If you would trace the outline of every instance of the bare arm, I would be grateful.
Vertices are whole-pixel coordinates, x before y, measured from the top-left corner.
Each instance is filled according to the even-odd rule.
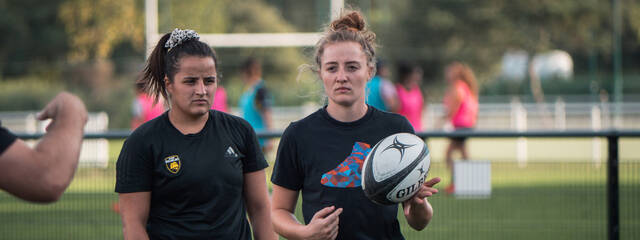
[[[333,206],[325,208],[315,213],[311,221],[307,226],[297,221],[294,212],[298,197],[298,192],[273,184],[273,191],[272,220],[276,232],[288,239],[335,239],[337,235],[338,231],[339,216],[343,209],[337,209]]]
[[[149,214],[151,192],[137,192],[133,193],[123,193],[119,194],[119,204],[122,222],[123,224],[123,235],[125,240],[148,240],[149,238],[146,230],[146,226]]]
[[[261,116],[264,121],[266,131],[267,130],[271,130],[273,129],[273,125],[272,114],[271,108],[262,108],[261,106],[259,111]],[[263,152],[266,154],[271,151],[273,147],[273,143],[272,139],[265,139],[264,141]]]
[[[458,110],[461,104],[461,98],[457,92],[456,91],[454,87],[448,87],[446,95],[444,101],[446,111],[442,117],[437,119],[436,120],[435,124],[434,124],[436,128],[440,128],[452,120],[453,117]]]
[[[448,107],[447,112],[446,118],[451,120],[456,113],[460,107],[460,106],[462,102],[462,98],[460,94],[457,89],[458,88],[452,87],[449,92],[450,100],[449,98],[450,103]]]
[[[266,129],[270,130],[274,128],[273,127],[272,113],[271,109],[265,109],[261,111],[260,110],[261,116],[265,122]]]
[[[0,188],[20,198],[29,201],[48,203],[57,201],[70,183],[76,170],[82,142],[84,126],[88,118],[86,108],[80,99],[73,95],[64,92],[57,95],[37,116],[38,120],[53,119],[47,128],[47,132],[33,150],[23,140],[17,140],[0,155],[0,165],[8,167],[0,168]]]
[[[271,222],[271,209],[270,200],[268,196],[266,184],[266,178],[264,170],[261,170],[244,174],[244,196],[247,207],[248,216],[253,230],[254,239],[277,239],[277,236],[274,231]]]
[[[422,185],[420,190],[410,199],[402,203],[406,220],[410,226],[414,229],[419,231],[424,229],[428,225],[431,220],[433,216],[433,209],[431,205],[426,199],[439,191],[432,187],[439,182],[440,182],[440,178],[436,177],[426,182]]]

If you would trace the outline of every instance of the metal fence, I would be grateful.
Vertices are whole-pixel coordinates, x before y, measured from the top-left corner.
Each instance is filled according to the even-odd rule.
[[[580,162],[566,161],[561,158],[533,161],[522,166],[515,160],[490,160],[493,190],[488,198],[470,199],[442,194],[430,199],[436,211],[434,219],[426,230],[418,232],[408,228],[400,212],[399,219],[406,239],[575,239],[638,239],[640,235],[640,211],[635,205],[640,199],[640,156],[633,153],[624,161],[620,161],[620,139],[635,141],[640,135],[640,130],[612,130],[590,131],[569,130],[563,131],[535,131],[479,130],[474,132],[463,133],[439,131],[431,131],[416,133],[430,142],[430,148],[450,137],[470,136],[471,144],[492,143],[501,139],[513,140],[524,137],[532,142],[539,140],[548,141],[560,138],[562,142],[580,139],[607,139],[606,162],[599,166],[592,164],[590,160]],[[118,215],[111,208],[117,197],[113,191],[114,171],[114,159],[110,159],[110,166],[105,169],[80,168],[72,186],[58,203],[48,206],[34,206],[6,197],[0,197],[0,219],[9,220],[0,226],[0,233],[3,239],[121,239],[121,227]],[[129,135],[130,131],[111,131],[104,133],[86,133],[86,139],[103,138],[117,145]],[[445,167],[441,159],[434,159],[429,176],[446,176]],[[276,138],[281,137],[281,131],[259,132],[259,137]],[[38,139],[42,134],[18,134],[22,139]],[[565,151],[582,151],[585,149],[570,149]],[[117,152],[119,146],[110,146]],[[503,151],[498,147],[493,151]]]

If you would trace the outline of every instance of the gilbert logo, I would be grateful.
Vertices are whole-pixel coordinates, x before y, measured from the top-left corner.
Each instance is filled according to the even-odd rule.
[[[164,160],[166,168],[171,172],[171,173],[176,174],[180,171],[181,167],[181,161],[178,155],[171,155],[173,156],[166,157]]]

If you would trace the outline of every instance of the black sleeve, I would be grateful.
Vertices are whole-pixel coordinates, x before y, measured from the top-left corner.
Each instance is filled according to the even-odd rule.
[[[272,105],[272,98],[270,93],[267,89],[265,86],[258,88],[256,92],[255,103],[257,107],[261,110],[270,109]]]
[[[0,127],[0,155],[2,155],[7,148],[12,145],[12,144],[17,138],[15,135],[10,132],[5,128],[1,126]]]
[[[116,164],[116,181],[115,192],[124,193],[151,191],[152,187],[152,183],[153,165],[151,161],[152,157],[152,153],[143,136],[134,132],[124,143]]]
[[[292,123],[285,131],[280,141],[274,166],[273,172],[271,178],[272,183],[277,185],[294,191],[298,191],[302,188],[304,180],[304,172],[301,166],[300,159],[297,154],[299,150],[297,147],[297,143],[295,139],[294,126]]]
[[[415,134],[415,131],[413,127],[409,121],[404,117],[402,117],[403,124],[402,122],[403,130],[401,131],[410,133]]]
[[[241,120],[243,135],[243,140],[244,144],[239,146],[246,148],[239,150],[245,155],[242,159],[243,167],[243,173],[253,172],[264,169],[268,166],[257,139],[255,132],[248,122]]]

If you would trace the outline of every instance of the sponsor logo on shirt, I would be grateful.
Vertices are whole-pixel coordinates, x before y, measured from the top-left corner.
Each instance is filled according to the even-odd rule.
[[[169,156],[164,159],[165,165],[168,171],[174,174],[176,174],[180,171],[181,167],[181,161],[178,155],[172,155],[170,156]]]
[[[239,150],[235,150],[233,146],[229,146],[225,152],[224,155],[224,159],[225,159],[230,162],[232,166],[238,169],[242,169],[243,164],[242,163],[241,158],[243,158],[245,156],[241,153],[237,151]]]
[[[225,157],[229,157],[236,158],[238,157],[238,155],[231,146],[229,146],[226,151],[225,156]]]

